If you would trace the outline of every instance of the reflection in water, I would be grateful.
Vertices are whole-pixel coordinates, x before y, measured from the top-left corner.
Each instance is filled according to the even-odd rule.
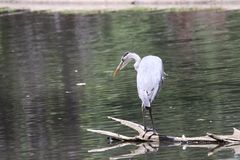
[[[118,63],[119,58],[124,51],[129,50],[139,53],[141,57],[150,54],[157,55],[163,59],[168,76],[162,92],[153,105],[153,112],[158,130],[165,134],[185,134],[189,136],[195,136],[207,131],[226,134],[233,127],[240,128],[238,120],[240,115],[239,108],[239,65],[240,60],[239,47],[239,21],[239,12],[209,11],[187,12],[178,13],[125,11],[127,12],[108,13],[93,15],[65,15],[57,13],[50,14],[44,13],[26,13],[15,15],[0,16],[0,120],[0,158],[5,159],[88,159],[105,159],[112,156],[105,153],[91,154],[87,152],[90,148],[107,146],[106,139],[87,133],[85,128],[94,128],[109,129],[126,133],[125,129],[119,129],[119,125],[109,123],[105,117],[109,115],[141,123],[140,105],[137,97],[134,71],[129,68],[115,82],[112,78],[112,72]],[[147,159],[175,159],[180,156],[186,159],[196,159],[205,155],[205,151],[192,149],[185,152],[180,151],[176,148],[172,149],[160,148],[156,154],[146,154]],[[223,152],[219,157],[233,156]],[[120,149],[116,155],[120,155],[124,151]],[[81,83],[86,83],[86,85],[76,85]]]
[[[132,151],[130,152],[132,153],[119,155],[115,157],[110,157],[111,160],[123,159],[127,159],[132,158],[136,156],[145,154],[151,152],[157,152],[159,148],[159,143],[157,142],[142,143],[136,144],[138,143],[126,143],[128,142],[124,143],[116,144],[110,147],[106,147],[99,149],[97,149],[89,150],[90,153],[95,152],[101,152],[109,150],[118,148],[127,146],[132,145],[137,147],[138,148]]]
[[[137,156],[154,152],[157,152],[159,149],[164,148],[171,148],[182,147],[182,150],[186,150],[188,148],[194,148],[199,149],[203,148],[209,150],[208,155],[208,156],[212,156],[212,155],[217,153],[218,152],[226,150],[230,150],[233,151],[235,157],[238,158],[240,157],[240,145],[238,144],[225,145],[215,144],[204,144],[200,145],[186,144],[182,145],[178,143],[168,144],[163,144],[156,142],[135,143],[124,142],[126,143],[115,144],[109,147],[107,147],[96,149],[89,150],[88,152],[92,153],[97,152],[104,152],[109,150],[116,149],[128,146],[135,146],[135,149],[132,149],[130,153],[125,153],[121,155],[118,155],[114,157],[110,157],[109,159],[114,160],[123,159],[127,159],[132,158]]]

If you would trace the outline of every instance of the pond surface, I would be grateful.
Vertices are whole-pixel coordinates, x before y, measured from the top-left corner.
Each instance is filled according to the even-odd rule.
[[[106,118],[111,116],[142,123],[140,104],[136,88],[136,74],[131,64],[116,78],[112,78],[113,71],[118,64],[122,55],[126,51],[132,51],[138,53],[142,57],[150,54],[162,57],[167,75],[163,89],[152,105],[154,121],[158,131],[162,134],[177,136],[199,136],[209,132],[220,134],[231,134],[233,127],[240,129],[240,11],[200,11],[176,13],[172,12],[154,11],[147,12],[137,11],[122,11],[122,12],[87,15],[78,14],[72,15],[67,15],[56,13],[31,13],[27,12],[11,15],[1,15],[0,20],[0,159],[22,159],[29,160],[52,159],[56,160],[89,159],[117,159],[121,155],[128,154],[139,147],[131,145],[102,152],[88,153],[89,150],[112,146],[104,136],[85,131],[88,128],[108,130],[131,135],[132,131]],[[239,159],[239,147],[234,150],[223,150],[208,156],[209,149],[204,147],[160,146],[147,153],[134,156],[133,159],[212,159]]]

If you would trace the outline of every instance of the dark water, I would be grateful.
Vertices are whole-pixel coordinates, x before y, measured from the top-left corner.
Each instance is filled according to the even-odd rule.
[[[167,76],[164,87],[159,96],[153,103],[153,114],[155,123],[159,132],[163,134],[178,136],[199,136],[209,132],[221,134],[231,134],[233,127],[240,129],[240,11],[201,11],[176,13],[157,11],[152,12],[132,11],[114,13],[106,13],[98,15],[73,15],[38,13],[26,13],[11,15],[1,15],[0,20],[0,159],[107,159],[130,153],[139,147],[131,145],[102,152],[87,153],[89,150],[112,146],[108,142],[105,136],[97,135],[86,131],[87,128],[101,129],[128,134],[133,132],[107,119],[107,115],[142,123],[140,102],[138,98],[135,79],[136,73],[131,65],[121,72],[120,76],[113,80],[112,75],[113,71],[118,64],[122,53],[128,50],[138,53],[142,56],[150,54],[159,56],[163,59]],[[207,157],[207,153],[211,150],[206,147],[159,146],[144,154],[135,156],[134,159],[238,159],[240,154],[239,147],[234,150],[226,149]]]

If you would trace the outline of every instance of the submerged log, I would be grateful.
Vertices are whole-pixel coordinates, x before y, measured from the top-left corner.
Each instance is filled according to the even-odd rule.
[[[145,131],[143,126],[140,124],[125,120],[112,117],[109,116],[108,118],[115,121],[119,122],[123,125],[128,127],[138,132],[138,135],[131,137],[112,132],[108,131],[101,130],[87,129],[88,131],[93,132],[100,134],[102,134],[108,136],[112,139],[121,141],[126,142],[168,142],[186,144],[236,144],[240,144],[240,130],[239,130],[233,127],[234,131],[232,135],[216,135],[211,133],[207,133],[205,136],[193,137],[185,137],[184,135],[180,137],[161,135],[158,133],[151,131]]]

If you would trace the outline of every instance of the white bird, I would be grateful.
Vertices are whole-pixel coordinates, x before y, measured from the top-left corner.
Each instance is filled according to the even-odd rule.
[[[144,128],[146,131],[148,130],[146,126],[145,119],[145,110],[148,110],[149,112],[153,130],[154,132],[155,130],[153,122],[151,104],[163,85],[164,77],[165,74],[162,61],[160,57],[150,55],[142,58],[142,60],[138,54],[130,52],[126,52],[121,58],[121,61],[114,73],[114,77],[119,74],[120,70],[121,70],[130,62],[135,60],[134,67],[137,72],[137,85],[138,95],[142,102],[141,109],[142,107],[142,111]]]

